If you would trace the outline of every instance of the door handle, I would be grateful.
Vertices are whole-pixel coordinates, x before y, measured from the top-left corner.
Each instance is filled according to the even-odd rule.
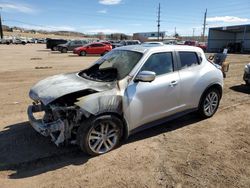
[[[178,83],[178,81],[171,81],[169,85],[171,87],[175,87]]]

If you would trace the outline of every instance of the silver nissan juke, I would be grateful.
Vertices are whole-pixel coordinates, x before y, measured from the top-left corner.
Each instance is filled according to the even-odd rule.
[[[207,118],[212,117],[215,113],[219,105],[222,96],[223,80],[223,76],[220,67],[208,61],[205,56],[202,49],[196,47],[176,45],[154,45],[146,44],[144,45],[136,45],[116,48],[102,57],[90,67],[79,72],[57,75],[44,79],[33,86],[30,91],[29,96],[33,100],[33,104],[28,107],[28,117],[31,125],[36,131],[45,136],[50,136],[53,142],[57,145],[68,143],[78,144],[82,150],[91,155],[97,155],[106,153],[115,148],[123,138],[124,140],[130,135],[141,130],[171,119],[179,117],[190,112],[197,111],[202,117]],[[41,119],[34,117],[37,112],[44,113]]]

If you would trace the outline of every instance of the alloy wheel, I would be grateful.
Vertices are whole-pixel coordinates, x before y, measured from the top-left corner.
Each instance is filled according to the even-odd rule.
[[[118,131],[117,126],[114,122],[110,121],[100,121],[99,123],[90,130],[88,138],[88,144],[90,149],[95,153],[100,154],[105,153],[113,149],[116,145],[119,139],[119,129]]]
[[[219,97],[217,93],[213,91],[209,93],[208,93],[205,99],[203,107],[204,112],[206,116],[212,116],[215,112],[218,106],[219,102]]]

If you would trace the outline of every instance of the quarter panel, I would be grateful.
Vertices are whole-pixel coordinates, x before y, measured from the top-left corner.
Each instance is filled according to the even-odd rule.
[[[186,109],[195,108],[199,106],[199,102],[201,97],[203,93],[209,85],[216,84],[216,83],[222,85],[223,81],[223,76],[220,70],[215,67],[210,63],[205,60],[204,60],[201,65],[196,66],[185,69],[179,71],[180,75],[181,83],[181,95],[180,97],[182,101],[182,104],[186,107],[183,109]]]

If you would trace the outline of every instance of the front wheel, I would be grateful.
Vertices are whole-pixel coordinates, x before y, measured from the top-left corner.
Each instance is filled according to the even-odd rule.
[[[102,116],[94,117],[88,120],[78,129],[78,142],[81,149],[82,150],[87,153],[94,156],[106,153],[110,151],[116,147],[119,143],[122,135],[122,128],[123,124],[121,120],[117,117],[112,115],[104,115]]]
[[[86,52],[85,51],[81,51],[79,55],[80,56],[86,56]]]
[[[220,94],[218,90],[214,88],[210,89],[203,95],[203,96],[200,102],[199,111],[200,115],[205,118],[208,118],[213,116],[217,110],[220,102],[220,98],[221,98]]]

